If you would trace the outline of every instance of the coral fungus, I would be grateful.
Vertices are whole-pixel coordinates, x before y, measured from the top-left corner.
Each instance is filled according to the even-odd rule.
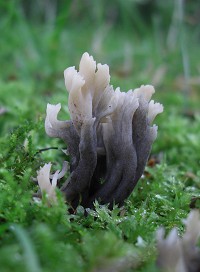
[[[154,90],[153,86],[148,85],[126,92],[121,92],[118,87],[115,91],[110,84],[109,68],[107,65],[97,64],[94,60],[88,53],[84,53],[81,59],[78,72],[74,67],[67,68],[64,72],[65,84],[69,93],[68,104],[71,120],[65,121],[61,121],[57,120],[57,115],[61,108],[61,104],[53,105],[47,104],[47,113],[45,123],[46,133],[51,137],[61,138],[67,145],[69,154],[71,158],[70,167],[70,176],[60,189],[64,194],[68,203],[75,209],[79,203],[84,207],[93,207],[94,200],[96,199],[102,204],[109,203],[110,209],[115,204],[123,205],[125,199],[129,196],[143,173],[152,145],[157,135],[157,126],[152,125],[154,118],[163,111],[162,105],[150,100]]]
[[[172,229],[166,238],[164,238],[165,231],[164,228],[159,228],[157,231],[157,242],[158,254],[157,263],[161,271],[187,272],[195,272],[200,270],[200,251],[197,245],[198,240],[200,236],[200,216],[198,210],[192,210],[184,221],[186,229],[184,234],[183,234],[182,238],[178,236],[177,228]]]

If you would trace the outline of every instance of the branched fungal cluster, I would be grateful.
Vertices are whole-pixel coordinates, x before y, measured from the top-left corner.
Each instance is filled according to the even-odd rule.
[[[71,158],[70,167],[70,176],[61,188],[61,190],[64,194],[68,203],[75,209],[79,203],[84,207],[93,207],[94,200],[96,199],[102,204],[109,203],[110,207],[116,204],[123,205],[125,199],[129,196],[143,173],[152,145],[157,135],[157,126],[152,125],[154,118],[163,111],[162,105],[150,100],[154,90],[153,86],[148,85],[126,92],[121,92],[118,87],[115,91],[110,84],[109,65],[96,64],[93,58],[86,53],[84,53],[81,59],[78,72],[74,67],[67,68],[64,72],[65,84],[69,93],[68,104],[71,120],[65,121],[58,121],[57,116],[61,108],[61,104],[53,105],[47,104],[47,113],[45,123],[45,129],[47,134],[51,137],[61,138],[67,145],[69,154]]]
[[[188,218],[183,221],[186,228],[184,233],[182,237],[179,237],[177,229],[175,228],[172,229],[166,238],[164,238],[165,231],[163,227],[157,230],[157,243],[158,253],[157,264],[162,271],[187,272],[195,272],[200,271],[200,251],[198,247],[197,248],[197,243],[200,237],[200,215],[198,210],[193,210],[189,213]]]

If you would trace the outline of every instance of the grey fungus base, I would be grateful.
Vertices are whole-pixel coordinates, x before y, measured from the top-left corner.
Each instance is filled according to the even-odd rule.
[[[69,154],[71,159],[70,166],[70,175],[61,188],[67,202],[75,209],[79,204],[86,208],[92,208],[96,199],[102,204],[108,204],[111,209],[115,203],[122,207],[125,200],[131,193],[138,182],[143,172],[151,150],[152,144],[156,138],[157,134],[157,127],[151,124],[156,115],[164,110],[162,105],[150,100],[155,88],[151,86],[147,85],[126,93],[121,92],[118,87],[115,91],[109,83],[110,81],[109,69],[107,65],[97,64],[86,52],[81,59],[79,72],[77,72],[73,66],[65,70],[65,82],[69,95],[68,103],[71,119],[70,121],[58,121],[57,116],[62,105],[52,105],[48,104],[45,125],[46,133],[51,137],[56,137],[62,139],[67,145]]]

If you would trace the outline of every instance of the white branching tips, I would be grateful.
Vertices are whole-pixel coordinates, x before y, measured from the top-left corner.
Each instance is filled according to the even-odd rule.
[[[69,93],[69,98],[68,105],[71,117],[71,118],[78,133],[80,136],[81,127],[85,119],[88,119],[94,117],[98,117],[98,113],[96,111],[99,103],[110,81],[109,68],[107,65],[96,64],[93,58],[88,53],[84,53],[81,59],[79,67],[79,72],[76,71],[74,67],[67,68],[64,72],[65,82],[66,87]],[[106,97],[107,99],[104,98],[104,107],[107,106],[107,109],[104,109],[104,111],[108,109],[110,105],[109,104],[111,97],[111,95],[107,88]]]
[[[163,105],[162,105],[159,103],[154,103],[154,100],[151,100],[149,103],[148,116],[150,124],[151,123],[152,123],[157,115],[163,112]]]
[[[164,236],[165,232],[163,228],[160,228],[157,232],[157,239],[158,243],[157,245],[159,253],[158,262],[158,266],[164,270],[162,271],[167,271],[182,272],[180,271],[186,272],[185,266],[182,254],[181,241],[175,228],[170,232],[166,239],[164,239]]]
[[[47,195],[48,200],[52,203],[57,201],[56,196],[56,191],[55,191],[57,184],[58,179],[61,179],[66,173],[68,169],[68,163],[65,161],[63,164],[63,168],[60,172],[59,170],[57,171],[52,175],[50,175],[50,172],[52,164],[50,163],[46,164],[38,170],[37,175],[37,179],[39,187],[40,187],[41,193],[46,193]]]
[[[143,99],[148,102],[149,102],[152,96],[155,92],[155,90],[153,86],[151,85],[142,85],[141,87],[134,90],[134,92],[137,96],[139,98]]]
[[[197,242],[200,237],[200,216],[198,210],[194,210],[189,213],[188,218],[184,221],[186,228],[185,232],[182,237],[182,238],[178,236],[177,228],[173,228],[166,238],[164,238],[165,232],[163,228],[158,229],[157,234],[157,239],[158,257],[157,262],[159,267],[164,271],[184,272],[191,271],[199,271],[200,267],[200,252],[197,246]]]
[[[187,244],[195,245],[200,237],[200,216],[198,211],[197,210],[193,210],[184,221],[183,221],[186,227],[186,230],[184,235],[183,238],[184,243]]]
[[[152,145],[157,135],[157,126],[152,124],[156,115],[162,112],[163,108],[161,104],[150,101],[152,96],[155,91],[152,85],[141,86],[140,88],[126,92],[121,92],[120,88],[114,89],[110,82],[109,65],[96,64],[95,60],[88,53],[84,53],[80,61],[79,70],[77,71],[74,66],[68,68],[64,71],[65,85],[69,94],[68,99],[68,106],[71,120],[67,121],[60,121],[56,118],[61,108],[60,104],[54,105],[47,104],[47,114],[45,122],[45,129],[48,136],[61,138],[67,144],[68,152],[70,159],[70,176],[64,184],[61,189],[64,193],[67,201],[75,209],[81,200],[81,206],[88,207],[92,207],[96,198],[103,204],[108,202],[112,208],[113,203],[123,205],[124,200],[129,196],[143,173]],[[47,166],[45,171],[49,171]],[[104,179],[104,183],[100,182]]]
[[[56,105],[47,104],[46,116],[45,123],[45,130],[48,136],[53,137],[57,137],[61,134],[62,130],[64,130],[67,128],[68,124],[68,122],[66,121],[59,121],[57,118],[57,116],[61,108],[61,104],[60,103]]]
[[[52,200],[54,203],[56,200],[56,196],[55,189],[57,184],[57,180],[58,172],[55,173],[52,180],[52,184],[50,181],[50,175],[51,163],[47,163],[49,164],[46,164],[38,171],[37,176],[38,183],[42,193],[46,193],[49,200]]]

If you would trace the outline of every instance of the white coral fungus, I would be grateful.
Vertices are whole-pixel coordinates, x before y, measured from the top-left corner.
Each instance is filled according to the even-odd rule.
[[[51,202],[56,202],[57,200],[56,195],[56,191],[55,191],[57,184],[58,179],[62,178],[66,173],[68,169],[68,165],[67,162],[64,162],[63,164],[63,168],[61,171],[57,170],[53,175],[50,175],[50,172],[52,164],[50,163],[46,164],[42,167],[40,169],[37,173],[37,178],[38,184],[42,193],[46,193],[47,195],[48,200]]]
[[[92,207],[96,198],[103,204],[110,203],[110,209],[113,203],[123,205],[124,201],[130,194],[136,185],[142,175],[150,153],[152,145],[157,136],[157,126],[152,124],[156,115],[163,111],[163,106],[150,99],[155,91],[153,86],[148,85],[126,92],[122,92],[119,87],[115,89],[110,84],[109,66],[98,63],[88,53],[84,53],[81,58],[78,71],[74,66],[67,68],[64,72],[65,85],[68,92],[68,107],[71,120],[65,121],[60,121],[56,118],[61,108],[61,104],[53,105],[47,104],[47,113],[45,123],[45,129],[47,134],[51,137],[56,137],[61,139],[66,143],[70,159],[70,175],[61,188],[68,203],[75,209],[80,203],[84,208]],[[99,182],[104,179],[104,183]]]
[[[174,227],[165,239],[164,236],[165,232],[163,228],[158,229],[157,234],[157,239],[158,257],[157,262],[162,271],[182,272],[195,271],[199,271],[200,267],[200,252],[197,246],[197,242],[200,237],[200,218],[199,211],[193,209],[189,214],[187,218],[183,221],[186,227],[185,232],[182,237],[183,238],[179,237],[176,227],[175,229]]]

